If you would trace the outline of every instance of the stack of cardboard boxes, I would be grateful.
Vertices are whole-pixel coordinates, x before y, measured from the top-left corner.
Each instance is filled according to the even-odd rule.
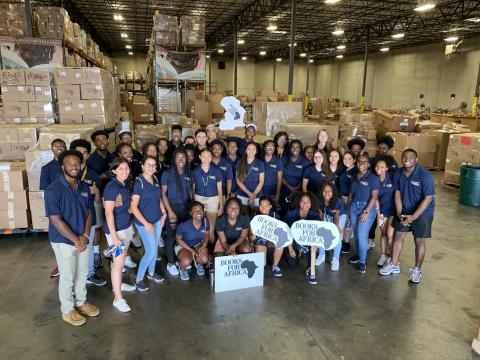
[[[36,143],[40,129],[45,125],[39,124],[21,125],[9,124],[4,125],[0,125],[0,132],[1,136],[0,145],[0,160],[23,160],[25,156],[25,151],[34,146]]]
[[[463,134],[454,134],[450,135],[449,145],[447,150],[444,179],[447,182],[459,185],[460,183],[460,170],[462,165],[471,164],[480,165],[480,133],[465,133]]]
[[[388,132],[413,132],[415,128],[416,121],[420,119],[418,115],[411,114],[405,111],[401,110],[381,109],[373,111],[373,115],[376,126],[376,129],[379,136],[383,136]]]
[[[0,229],[9,229],[28,228],[30,225],[30,214],[28,209],[27,180],[25,169],[25,164],[20,162],[6,162],[0,164]]]
[[[212,115],[219,115],[217,116],[223,115],[225,110],[224,109],[221,105],[221,100],[227,95],[221,94],[214,94],[212,95],[207,95],[207,101],[211,102],[212,106]]]
[[[272,137],[278,130],[281,122],[283,126],[288,126],[283,123],[291,124],[292,123],[303,123],[303,106],[301,102],[263,102],[259,103],[257,102],[255,106],[255,122],[258,132]]]
[[[43,6],[38,6],[33,9],[33,17],[36,36],[50,38],[63,38],[64,34],[73,32],[72,27],[73,26],[68,13],[65,9],[57,7]]]
[[[364,149],[372,158],[376,153],[376,140],[377,132],[372,121],[372,117],[370,113],[354,113],[349,109],[341,108],[339,119],[339,145],[343,150],[347,150],[347,144],[350,139],[357,137],[362,138],[366,144]]]
[[[465,126],[474,132],[480,130],[480,117],[473,117],[467,114],[454,114],[436,113],[432,113],[430,116],[432,121],[438,122],[443,124],[450,123],[457,123]]]
[[[26,28],[25,7],[23,3],[0,3],[0,35],[5,36],[22,36],[26,35]]]
[[[134,123],[154,123],[154,107],[150,104],[147,95],[133,95],[129,103],[129,108],[132,114],[132,119]]]
[[[182,16],[180,20],[181,27],[182,41],[183,46],[205,46],[205,18],[202,16]]]
[[[387,135],[390,135],[395,141],[394,147],[391,152],[392,155],[399,165],[401,162],[401,156],[403,151],[408,148],[411,148],[417,151],[418,155],[417,159],[418,163],[424,167],[429,168],[434,167],[434,163],[436,147],[437,137],[431,134],[423,134],[407,132],[388,132]]]
[[[157,11],[153,17],[153,34],[155,38],[156,45],[167,46],[175,46],[177,41],[177,34],[179,30],[178,22],[176,16],[165,15],[161,14]]]
[[[177,113],[177,111],[182,109],[177,109],[177,105],[181,107],[181,94],[177,92],[175,88],[169,87],[163,87],[159,86],[157,92],[157,96],[158,112],[175,113]]]

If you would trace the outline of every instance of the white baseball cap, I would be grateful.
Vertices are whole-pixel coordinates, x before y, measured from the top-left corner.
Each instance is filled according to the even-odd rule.
[[[245,127],[245,129],[249,129],[247,128],[252,127],[256,130],[257,130],[257,126],[253,123],[249,123],[251,124],[247,124]]]

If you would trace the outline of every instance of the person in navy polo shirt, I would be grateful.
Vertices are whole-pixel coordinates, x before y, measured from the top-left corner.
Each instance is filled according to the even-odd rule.
[[[130,172],[129,164],[127,160],[122,158],[115,158],[110,165],[110,170],[114,177],[106,186],[103,195],[106,222],[105,220],[104,230],[109,246],[116,247],[112,254],[113,264],[111,267],[111,275],[112,287],[114,294],[113,306],[121,312],[129,312],[131,309],[123,297],[121,291],[134,291],[136,286],[126,284],[122,284],[122,272],[130,243],[134,235],[130,210],[131,201],[129,191],[126,185]]]
[[[376,211],[375,207],[377,203],[380,184],[377,176],[369,170],[370,163],[367,153],[357,156],[357,164],[358,172],[352,182],[347,208],[348,215],[353,229],[357,254],[351,257],[348,261],[351,264],[356,264],[356,269],[358,273],[366,273],[366,262],[368,247],[368,234],[372,224],[376,216]]]
[[[280,199],[282,207],[282,213],[285,214],[288,209],[287,205],[288,197],[292,194],[301,189],[303,172],[309,164],[307,160],[301,155],[302,147],[302,143],[298,140],[294,140],[289,143],[288,156],[282,158],[284,165],[284,170],[282,182],[281,195]]]
[[[46,188],[44,196],[46,214],[49,219],[49,240],[54,251],[60,272],[59,289],[59,296],[63,320],[75,326],[83,325],[86,321],[85,316],[97,316],[100,312],[98,308],[86,302],[86,284],[89,258],[88,249],[88,243],[91,229],[93,204],[88,185],[84,182],[79,181],[78,177],[81,169],[82,154],[74,150],[68,150],[59,155],[58,161],[64,174]]]
[[[109,140],[108,139],[108,133],[104,130],[98,130],[91,134],[91,139],[95,146],[95,150],[89,157],[87,161],[87,166],[94,170],[100,177],[105,185],[109,180],[107,174],[111,161],[116,157],[115,154],[109,153],[107,149]]]
[[[222,171],[223,177],[222,183],[223,187],[223,193],[227,200],[231,196],[232,182],[234,181],[233,174],[233,170],[230,163],[226,159],[222,157],[224,150],[224,143],[220,140],[213,140],[210,144],[210,149],[211,147],[213,157],[212,162]]]
[[[399,259],[407,233],[411,231],[413,233],[415,244],[415,266],[411,269],[409,281],[413,283],[420,283],[422,276],[421,268],[425,254],[425,239],[431,238],[431,231],[434,214],[435,202],[434,197],[435,193],[434,180],[432,174],[417,163],[417,154],[415,150],[411,149],[405,149],[402,154],[402,161],[403,167],[399,169],[395,176],[395,205],[396,215],[393,220],[392,225],[395,230],[393,245],[392,260],[389,264],[380,270],[380,274],[386,276],[392,274],[400,273]]]
[[[208,219],[204,216],[203,205],[195,200],[191,206],[191,212],[190,210],[191,219],[187,220],[179,225],[176,232],[176,240],[177,244],[175,248],[175,252],[179,260],[180,268],[180,278],[186,281],[190,279],[187,268],[194,262],[198,276],[204,276],[205,272],[204,265],[208,263],[208,257],[207,246],[209,242],[210,225]]]
[[[328,166],[328,162],[326,153],[322,150],[315,150],[313,155],[314,163],[312,166],[308,166],[303,173],[302,179],[303,177],[302,187],[304,192],[309,191],[316,193],[322,188],[325,182],[329,177],[330,171]]]
[[[380,186],[377,210],[377,222],[381,232],[381,236],[380,240],[381,244],[381,255],[377,262],[377,266],[382,267],[390,262],[391,258],[394,230],[392,226],[393,217],[395,213],[394,199],[395,187],[393,179],[393,175],[389,170],[391,167],[391,157],[383,156],[376,157],[375,170],[380,182]]]
[[[236,196],[237,191],[236,176],[236,171],[237,165],[240,159],[238,155],[238,144],[236,140],[234,139],[228,139],[227,142],[227,154],[224,158],[230,165],[232,169],[233,175],[232,186],[230,195],[232,196]]]
[[[149,290],[143,280],[148,267],[147,278],[158,283],[165,281],[159,274],[155,273],[155,267],[157,258],[158,248],[161,241],[161,233],[166,217],[166,212],[163,204],[161,200],[161,192],[159,180],[155,177],[156,165],[156,159],[147,155],[142,161],[142,174],[135,179],[133,188],[131,208],[135,219],[135,225],[141,237],[145,251],[138,268],[136,282],[138,290],[143,291]]]
[[[194,196],[195,200],[201,203],[204,207],[206,215],[210,223],[210,241],[214,242],[214,233],[216,218],[219,217],[223,214],[224,204],[224,199],[222,185],[223,174],[219,168],[212,163],[212,155],[210,149],[202,149],[199,156],[202,165],[197,167],[192,172],[192,177],[194,189]]]
[[[259,199],[262,194],[262,189],[264,184],[265,172],[265,165],[260,159],[256,158],[257,150],[256,145],[252,143],[247,145],[245,154],[237,165],[236,178],[238,188],[238,192],[237,196],[245,208],[247,214],[253,214],[255,209],[259,204]]]
[[[342,199],[345,206],[347,206],[348,198],[350,193],[351,185],[352,180],[358,171],[355,165],[355,158],[352,152],[348,151],[343,154],[343,160],[344,170],[341,174],[339,178],[339,188]],[[348,254],[350,250],[351,224],[347,218],[347,222],[345,226],[343,236],[341,254]]]
[[[194,166],[199,166],[201,165],[201,161],[199,157],[202,150],[205,149],[209,148],[207,143],[208,139],[207,134],[205,128],[200,128],[195,131],[195,142],[196,142],[194,150],[194,160],[193,162]]]
[[[175,264],[175,254],[174,250],[177,224],[184,222],[189,216],[189,205],[191,201],[191,191],[192,185],[187,158],[186,150],[177,150],[173,155],[173,164],[171,168],[163,173],[161,178],[162,198],[167,214],[166,225],[166,248],[168,264],[167,265],[167,270],[171,276],[178,276],[179,272]]]
[[[254,137],[256,136],[256,132],[257,128],[255,124],[252,123],[245,126],[245,136],[243,139],[238,137],[228,137],[227,140],[228,141],[231,139],[236,141],[238,145],[238,155],[241,159],[245,154],[247,145],[251,143],[253,143],[256,147],[258,156],[260,156],[261,152],[261,145],[254,141]]]
[[[365,147],[366,143],[365,142],[362,138],[356,137],[348,141],[347,146],[348,150],[352,152],[356,158],[357,157],[361,154],[361,153]]]
[[[273,140],[275,145],[275,154],[279,159],[283,159],[283,157],[287,157],[288,155],[289,144],[289,140],[287,132],[283,131],[278,131],[275,135]]]
[[[64,141],[60,139],[54,139],[51,144],[51,150],[55,158],[53,159],[41,168],[39,189],[44,190],[51,184],[56,180],[63,175],[62,169],[58,160],[58,156],[64,151],[66,150],[66,145]],[[59,277],[59,272],[58,267],[55,267],[50,273],[50,278]]]
[[[267,196],[273,200],[276,206],[278,206],[280,202],[280,193],[282,184],[284,165],[282,160],[275,155],[275,144],[273,140],[268,140],[263,143],[263,159],[265,167],[265,179],[262,191],[264,196]]]
[[[166,162],[171,165],[173,166],[173,155],[176,150],[181,150],[184,148],[184,144],[182,142],[182,126],[179,124],[174,124],[171,126],[170,135],[171,139],[168,144],[168,149],[166,155]]]
[[[126,129],[119,131],[118,136],[121,143],[128,144],[132,146],[133,153],[133,157],[136,161],[141,162],[142,158],[142,154],[137,150],[133,147],[133,143],[132,134],[130,130],[124,130]]]

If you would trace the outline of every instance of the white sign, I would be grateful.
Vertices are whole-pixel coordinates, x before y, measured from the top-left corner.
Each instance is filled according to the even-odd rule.
[[[252,253],[233,256],[215,257],[215,292],[222,292],[240,289],[263,286],[264,278],[264,253]]]
[[[322,221],[301,220],[292,224],[291,231],[294,239],[299,245],[308,246],[313,246],[325,248],[325,250],[330,250],[336,247],[340,242],[340,234],[338,228],[334,223]]]
[[[268,241],[273,243],[277,248],[283,248],[291,245],[293,241],[293,237],[290,229],[287,224],[281,221],[269,216],[263,215],[257,215],[251,220],[250,224],[252,232],[257,236]]]
[[[223,98],[220,103],[225,110],[224,118],[220,121],[219,128],[221,130],[232,130],[238,127],[244,127],[244,123],[243,121],[245,113],[245,109],[241,106],[239,100],[232,96],[228,96]]]

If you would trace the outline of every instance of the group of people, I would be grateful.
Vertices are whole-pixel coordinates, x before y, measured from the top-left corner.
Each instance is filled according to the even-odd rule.
[[[204,277],[207,268],[213,268],[213,257],[255,252],[272,254],[272,276],[279,278],[284,275],[280,267],[296,268],[302,255],[307,255],[306,279],[312,285],[318,281],[310,271],[310,248],[293,243],[284,249],[275,247],[250,229],[250,219],[259,213],[285,221],[290,227],[296,220],[319,220],[335,223],[344,239],[332,252],[330,267],[332,271],[339,271],[341,254],[349,254],[351,237],[355,243],[355,252],[347,261],[355,266],[358,273],[366,273],[368,248],[373,247],[376,227],[380,229],[381,255],[377,262],[382,276],[400,273],[399,258],[406,234],[411,231],[415,241],[415,266],[410,269],[410,282],[417,283],[421,281],[426,239],[431,237],[435,189],[432,175],[417,163],[417,152],[413,149],[403,150],[401,168],[389,154],[394,142],[390,135],[379,138],[377,156],[371,157],[364,151],[365,143],[360,137],[348,141],[348,150],[342,153],[333,147],[327,131],[319,131],[315,145],[304,146],[299,139],[290,140],[287,133],[280,132],[262,144],[255,142],[256,128],[254,124],[246,125],[244,138],[226,136],[214,126],[195,130],[195,136],[182,138],[182,127],[176,124],[171,126],[171,139],[164,138],[144,144],[140,152],[132,146],[132,133],[125,130],[119,132],[120,143],[113,154],[108,151],[109,135],[105,130],[95,131],[91,136],[91,143],[85,139],[72,140],[68,149],[60,138],[51,143],[54,159],[42,168],[40,186],[44,191],[46,214],[49,218],[49,238],[55,253],[58,268],[52,271],[51,277],[60,275],[59,294],[63,319],[74,326],[84,324],[87,316],[98,316],[100,309],[86,302],[86,282],[101,286],[107,282],[94,272],[102,265],[100,246],[105,235],[108,246],[103,255],[111,260],[111,283],[114,295],[113,306],[121,312],[129,312],[131,308],[121,294],[126,291],[147,291],[150,284],[163,282],[164,278],[158,272],[159,248],[165,248],[167,274],[188,281],[193,272]],[[143,249],[134,284],[122,283],[122,272],[137,265],[128,254],[131,247]],[[320,248],[315,255],[315,266],[326,262],[325,250]]]

